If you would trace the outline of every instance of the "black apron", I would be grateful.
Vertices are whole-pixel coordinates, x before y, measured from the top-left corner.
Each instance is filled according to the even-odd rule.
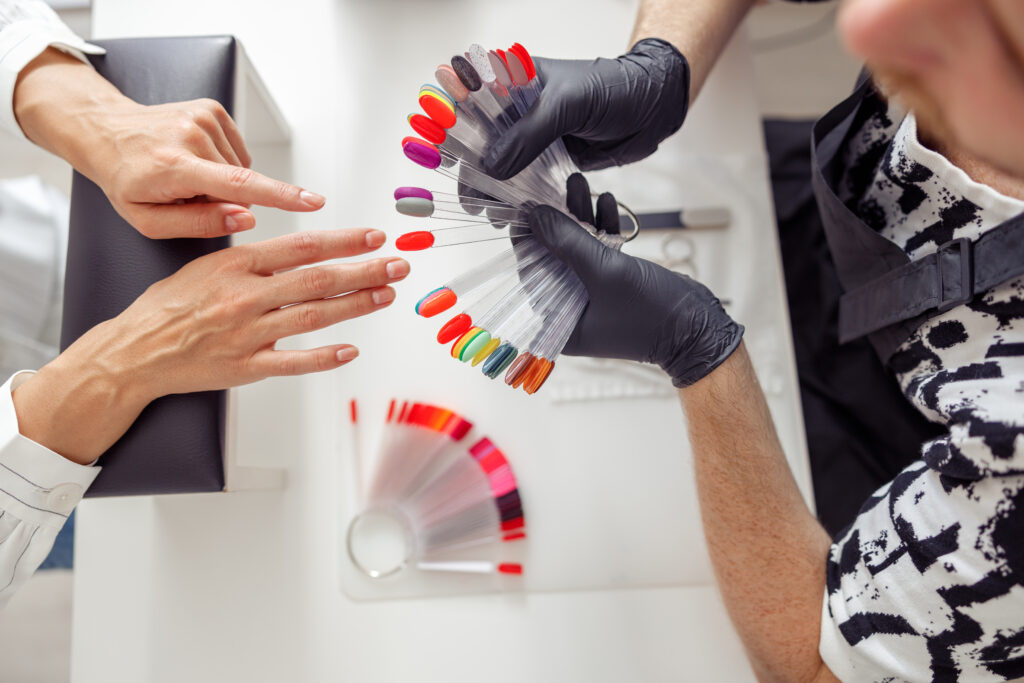
[[[902,249],[865,224],[838,197],[835,189],[845,173],[842,151],[870,112],[887,107],[863,73],[855,92],[812,126],[810,150],[806,144],[809,125],[801,122],[767,122],[766,129],[783,261],[818,516],[833,537],[853,521],[865,499],[920,456],[922,443],[945,432],[944,427],[926,420],[905,398],[887,364],[897,348],[929,317],[967,302],[989,288],[1024,271],[1024,217],[1013,218],[973,242],[961,238],[940,246],[936,253],[912,262]]]

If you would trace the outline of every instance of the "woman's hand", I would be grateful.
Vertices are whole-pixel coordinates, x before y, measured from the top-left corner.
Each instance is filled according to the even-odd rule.
[[[408,262],[398,258],[382,258],[356,263],[326,264],[295,270],[299,266],[371,252],[383,244],[386,236],[378,230],[355,229],[294,234],[263,242],[229,248],[196,259],[171,276],[152,285],[122,314],[93,328],[14,392],[21,434],[77,462],[92,462],[121,436],[147,404],[162,395],[220,389],[249,383],[271,376],[303,374],[337,368],[358,356],[358,349],[344,342],[309,350],[275,350],[276,342],[285,337],[316,330],[387,307],[396,296],[389,284],[401,280],[410,272]]]
[[[65,159],[102,189],[120,215],[141,233],[151,238],[214,237],[253,228],[256,220],[248,207],[255,204],[293,211],[311,211],[323,207],[324,197],[264,176],[249,169],[251,159],[239,129],[221,105],[211,99],[151,106],[140,105],[124,96],[92,68],[51,48],[22,70],[15,89],[14,106],[18,121],[28,138]]]

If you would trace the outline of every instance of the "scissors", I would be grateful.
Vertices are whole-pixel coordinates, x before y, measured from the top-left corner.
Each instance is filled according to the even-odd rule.
[[[678,232],[674,232],[665,236],[661,244],[661,257],[655,260],[659,265],[692,278],[698,280],[698,270],[694,258],[696,254],[696,249],[692,240],[685,235]]]

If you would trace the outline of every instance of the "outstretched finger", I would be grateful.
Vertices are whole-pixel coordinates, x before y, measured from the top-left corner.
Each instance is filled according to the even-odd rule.
[[[263,339],[272,340],[309,332],[331,326],[343,321],[367,315],[390,305],[395,300],[395,292],[390,286],[366,289],[335,297],[316,301],[310,301],[276,310],[264,315],[258,323],[259,333]]]
[[[380,287],[397,282],[405,278],[410,270],[408,262],[399,258],[379,258],[361,262],[323,265],[293,270],[275,275],[272,279],[265,304],[268,311],[292,304],[325,299],[349,292]]]
[[[324,197],[287,183],[272,179],[246,167],[212,162],[195,157],[190,166],[181,170],[182,176],[178,179],[188,196],[205,195],[222,198],[233,202],[266,206],[292,211],[312,211],[321,208],[325,202]]]
[[[250,370],[259,377],[284,376],[291,376],[331,370],[346,364],[358,356],[358,348],[347,344],[338,344],[307,350],[278,350],[268,349],[262,350],[253,355],[249,362]]]
[[[244,245],[234,248],[240,252],[249,256],[251,270],[256,273],[268,275],[281,271],[326,260],[359,255],[374,251],[384,244],[386,236],[382,231],[368,228],[353,228],[347,229],[296,233],[261,242]]]

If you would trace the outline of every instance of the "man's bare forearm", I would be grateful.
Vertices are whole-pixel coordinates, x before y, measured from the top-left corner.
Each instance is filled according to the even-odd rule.
[[[755,670],[760,680],[793,682],[835,680],[818,655],[821,604],[825,586],[825,568],[830,539],[805,504],[783,454],[766,403],[742,344],[725,363],[700,381],[679,392],[688,419],[703,526],[719,586],[733,622],[744,643]]]
[[[630,46],[645,38],[660,38],[671,43],[686,57],[691,69],[690,104],[695,100],[714,64],[737,27],[753,4],[755,0],[641,0]]]

